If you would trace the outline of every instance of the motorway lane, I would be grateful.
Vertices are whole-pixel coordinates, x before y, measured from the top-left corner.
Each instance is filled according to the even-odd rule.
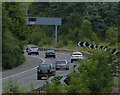
[[[2,78],[8,77],[12,75],[18,74],[19,73],[33,68],[37,66],[44,61],[39,59],[38,58],[29,56],[25,56],[26,60],[27,61],[23,64],[19,66],[12,69],[3,71],[2,74]]]
[[[24,86],[29,88],[31,83],[34,85],[34,88],[37,88],[45,84],[46,80],[45,78],[42,80],[37,80],[37,76],[35,75],[37,75],[36,70],[36,68],[34,68],[30,70],[19,74],[19,73],[15,75],[14,74],[11,78],[14,80],[17,80],[17,82],[20,86]],[[61,53],[56,53],[56,56],[58,57],[54,58],[47,58],[46,60],[45,56],[45,52],[41,51],[40,50],[40,55],[39,56],[33,55],[29,55],[32,56],[33,56],[40,59],[39,61],[41,61],[40,57],[41,58],[46,62],[43,62],[49,64],[50,63],[54,64],[57,60],[64,59],[65,59],[70,62],[70,58],[69,54]],[[56,75],[64,76],[68,74],[70,71],[71,70],[58,70],[56,73]],[[9,78],[3,78],[2,80],[3,84],[7,82]],[[35,62],[35,61],[33,58],[32,61],[34,61],[33,64],[40,64],[40,62]],[[72,65],[71,63],[70,67],[72,68],[73,63]]]

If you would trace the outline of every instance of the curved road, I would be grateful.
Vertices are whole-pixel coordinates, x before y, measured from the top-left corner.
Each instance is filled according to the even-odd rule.
[[[37,88],[45,84],[46,82],[46,78],[44,78],[41,80],[37,80],[37,75],[36,71],[37,73],[36,69],[39,64],[47,63],[47,64],[51,63],[54,64],[57,60],[66,59],[69,63],[70,61],[70,56],[69,54],[61,53],[57,53],[56,51],[56,56],[58,57],[54,58],[47,58],[46,60],[45,56],[45,52],[44,51],[40,51],[40,55],[33,55],[27,56],[29,55],[25,54],[27,61],[26,59],[26,64],[21,65],[21,66],[16,68],[12,70],[4,71],[3,74],[2,82],[3,84],[7,82],[9,78],[12,78],[12,80],[17,80],[17,82],[20,86],[24,86],[28,88],[30,88],[30,85],[33,84],[35,89],[36,88]],[[56,71],[56,75],[64,76],[68,74],[72,68],[73,64],[70,63],[70,70],[58,70]]]

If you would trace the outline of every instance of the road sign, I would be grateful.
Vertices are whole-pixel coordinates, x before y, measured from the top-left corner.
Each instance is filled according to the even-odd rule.
[[[28,25],[54,25],[55,26],[54,39],[54,46],[58,45],[57,44],[57,29],[59,28],[57,28],[60,24],[61,26],[61,18],[57,18],[43,17],[26,17],[27,26]]]
[[[78,46],[81,47],[79,46],[84,47],[88,47],[90,49],[101,49],[105,51],[111,51],[112,54],[116,54],[115,55],[120,53],[116,48],[112,49],[107,47],[108,46],[99,46],[95,44],[95,45],[90,44],[87,42],[80,42],[76,45]]]
[[[61,25],[61,18],[57,18],[43,17],[27,17],[26,20],[27,24],[30,25],[58,25],[56,26]]]

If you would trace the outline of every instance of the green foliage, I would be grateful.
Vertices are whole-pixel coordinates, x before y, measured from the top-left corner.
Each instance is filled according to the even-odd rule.
[[[92,54],[94,55],[89,56],[88,59],[86,59],[81,62],[79,67],[78,68],[78,72],[71,74],[71,80],[69,84],[70,84],[68,88],[68,92],[71,93],[107,93],[111,91],[112,90],[113,80],[113,72],[112,74],[113,68],[113,61],[112,61],[114,57],[110,55],[109,57],[108,54],[103,51],[96,51]],[[77,84],[78,84],[79,84],[78,86]],[[77,86],[76,88],[76,84]]]
[[[22,41],[26,39],[28,33],[27,31],[27,27],[25,26],[25,22],[23,17],[22,12],[19,7],[19,3],[13,2],[6,2],[8,3],[3,3],[2,6],[3,7],[2,10],[3,11],[2,16],[3,17],[2,20],[3,21],[2,24],[3,36],[2,34],[3,40],[3,44],[2,48],[3,48],[2,54],[3,60],[3,69],[10,69],[23,63],[24,63],[25,59],[23,55],[22,56],[23,46]]]
[[[3,50],[2,54],[3,52],[2,56],[3,58],[2,62],[3,60],[2,67],[5,69],[10,69],[23,63],[25,60],[24,56],[23,56],[21,51],[23,50],[20,48],[20,44],[18,40],[13,36],[11,32],[7,31],[3,34],[3,49],[1,50]]]
[[[45,2],[43,3],[35,3],[31,4],[30,12],[29,14],[33,16],[41,16],[46,17],[44,16],[51,17],[61,17],[62,19],[62,24],[63,25],[59,26],[58,33],[58,38],[59,46],[65,46],[69,44],[68,40],[69,41],[73,41],[73,43],[76,43],[78,41],[86,41],[90,42],[92,41],[96,43],[103,42],[106,38],[106,31],[112,26],[117,26],[118,22],[117,24],[118,19],[115,17],[119,15],[117,12],[118,12],[118,3],[106,3],[102,2],[98,3],[93,3],[88,2],[86,3],[82,2],[72,3],[61,2],[61,3],[56,2],[48,3],[50,2]],[[47,34],[49,34],[51,32],[47,31],[46,31],[46,27],[48,27],[47,29],[51,28],[47,26],[42,28],[44,32],[45,30]],[[49,35],[48,35],[45,37],[47,38],[51,36]],[[51,44],[53,43],[49,43],[47,44]],[[51,40],[53,39],[51,38],[50,38]],[[52,37],[52,32],[51,34]],[[52,29],[51,31],[53,31]]]
[[[30,89],[30,93],[34,93],[34,92],[33,89],[34,91],[34,86],[32,81],[31,80]]]
[[[19,87],[17,83],[16,82],[15,80],[13,83],[12,79],[9,79],[7,83],[5,85],[4,83],[3,89],[3,93],[15,93],[19,92]]]
[[[61,93],[66,93],[66,90],[64,85],[60,84],[59,80],[60,79],[56,78],[52,81],[52,84],[47,83],[46,86],[46,91],[45,89],[46,93],[56,93],[54,94]]]
[[[18,82],[14,80],[14,81],[10,78],[3,86],[3,95],[4,93],[9,94],[9,93],[13,95],[16,95],[16,93],[27,93],[27,88],[25,87],[21,87],[16,83]]]
[[[118,31],[117,27],[110,27],[106,33],[107,38],[106,36],[106,42],[109,42],[107,43],[113,44],[118,43]]]

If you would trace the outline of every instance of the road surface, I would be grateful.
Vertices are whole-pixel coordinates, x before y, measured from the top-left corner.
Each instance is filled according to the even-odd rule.
[[[47,81],[46,78],[44,78],[41,80],[37,80],[37,72],[36,74],[37,70],[36,69],[39,64],[43,64],[45,63],[49,64],[50,63],[54,64],[57,60],[61,60],[61,59],[65,60],[65,59],[70,62],[70,56],[69,54],[61,53],[56,53],[56,58],[45,58],[45,53],[44,51],[40,51],[40,55],[29,55],[25,54],[26,58],[26,63],[15,68],[11,70],[3,71],[3,75],[2,82],[3,86],[6,82],[7,84],[8,79],[11,78],[13,79],[11,80],[16,80],[19,85],[19,86],[23,86],[28,88],[29,89],[31,84],[33,84],[35,89],[36,88],[43,86],[46,82]],[[70,63],[70,70],[58,70],[56,71],[56,75],[64,76],[68,74],[73,69],[73,65],[74,64]]]

